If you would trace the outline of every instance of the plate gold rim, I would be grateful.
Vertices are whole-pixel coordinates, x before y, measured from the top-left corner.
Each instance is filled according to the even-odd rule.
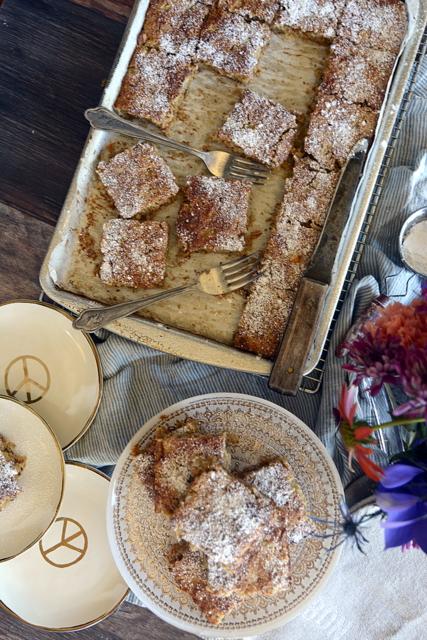
[[[17,620],[33,628],[57,633],[64,632],[69,632],[87,629],[97,624],[116,612],[130,593],[129,587],[128,587],[124,594],[116,604],[109,611],[86,623],[81,624],[68,627],[46,627],[48,626],[34,624],[26,620],[11,609],[0,599],[0,608]],[[110,477],[98,469],[95,468],[90,465],[76,461],[67,461],[64,466],[75,466],[83,468],[100,476],[109,482],[110,482]],[[115,565],[114,559],[112,556],[113,564]],[[121,578],[122,577],[119,571],[118,572]],[[127,586],[125,581],[123,580],[124,584]],[[55,514],[55,518],[58,512]]]
[[[92,411],[79,433],[69,442],[62,447],[63,452],[67,451],[72,446],[77,443],[88,430],[92,424],[98,412],[103,393],[103,374],[101,362],[97,349],[93,340],[87,332],[81,331],[81,333],[85,338],[90,348],[95,359],[98,377],[98,395]],[[16,304],[34,304],[45,307],[64,316],[72,323],[73,321],[73,317],[69,312],[50,304],[38,300],[24,299],[17,299],[0,303],[0,308]]]

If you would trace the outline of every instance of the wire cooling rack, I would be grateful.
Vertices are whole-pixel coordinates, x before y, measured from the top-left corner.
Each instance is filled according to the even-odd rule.
[[[352,259],[344,283],[330,327],[322,354],[317,365],[308,375],[304,376],[301,386],[302,391],[313,394],[319,390],[322,382],[328,349],[330,345],[331,337],[344,301],[356,274],[357,270],[367,239],[371,223],[374,218],[392,156],[400,133],[401,125],[412,97],[414,85],[422,58],[426,55],[427,45],[427,31],[425,31],[414,63],[405,93],[392,132],[385,154],[384,158],[374,189],[372,197]]]

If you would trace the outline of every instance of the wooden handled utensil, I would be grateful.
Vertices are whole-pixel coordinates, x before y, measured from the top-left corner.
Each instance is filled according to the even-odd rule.
[[[301,281],[291,315],[285,330],[281,345],[270,375],[269,382],[270,388],[288,395],[295,395],[300,387],[305,365],[315,337],[318,322],[328,288],[331,282],[339,245],[347,225],[368,149],[368,139],[363,139],[355,146],[351,155],[343,170],[318,243],[308,268]]]

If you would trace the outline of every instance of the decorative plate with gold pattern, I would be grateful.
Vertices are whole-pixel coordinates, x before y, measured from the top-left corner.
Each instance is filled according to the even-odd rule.
[[[284,593],[271,597],[257,595],[245,600],[241,606],[216,626],[209,623],[186,594],[177,589],[171,576],[165,556],[168,546],[174,541],[170,522],[164,515],[155,513],[149,492],[141,483],[135,469],[133,453],[136,445],[146,446],[159,426],[172,427],[189,417],[197,419],[206,431],[214,433],[226,431],[232,436],[233,444],[229,446],[235,470],[239,470],[269,458],[284,457],[290,465],[306,497],[310,514],[318,518],[335,521],[339,516],[339,504],[343,489],[334,465],[322,444],[309,428],[291,413],[266,400],[239,394],[210,394],[187,399],[170,407],[147,422],[134,437],[120,457],[111,482],[108,509],[108,533],[113,554],[122,576],[137,596],[159,617],[181,629],[208,637],[232,638],[256,635],[280,626],[296,614],[321,587],[337,562],[339,554],[335,538],[311,537],[291,546],[292,586]],[[316,524],[321,534],[324,525]]]

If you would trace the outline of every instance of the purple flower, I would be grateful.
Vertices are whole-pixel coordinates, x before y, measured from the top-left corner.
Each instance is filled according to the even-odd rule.
[[[394,412],[395,416],[404,415],[408,418],[422,416],[427,420],[427,351],[414,347],[405,353],[399,365],[400,377],[403,391],[409,398],[408,402],[398,407]]]
[[[385,548],[411,545],[418,546],[427,554],[427,441],[424,441],[409,452],[404,459],[387,467],[375,494],[378,506],[387,514],[387,518],[382,524],[385,530]]]

